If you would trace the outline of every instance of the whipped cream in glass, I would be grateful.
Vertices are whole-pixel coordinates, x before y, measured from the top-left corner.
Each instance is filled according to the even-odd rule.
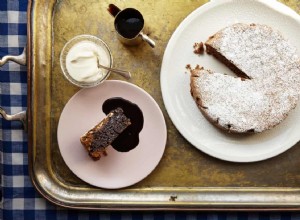
[[[102,69],[98,67],[98,62],[105,66],[109,66],[110,63],[103,49],[92,42],[87,41],[83,41],[76,44],[70,49],[66,57],[66,67],[69,73],[69,75],[77,81],[82,82],[93,82],[98,80],[104,77],[106,70]]]
[[[81,87],[89,87],[94,86],[100,83],[105,80],[108,76],[110,72],[98,66],[100,64],[104,66],[111,67],[112,65],[112,58],[108,46],[100,39],[94,36],[86,35],[79,35],[68,42],[63,49],[61,55],[61,66],[65,76],[72,83]]]

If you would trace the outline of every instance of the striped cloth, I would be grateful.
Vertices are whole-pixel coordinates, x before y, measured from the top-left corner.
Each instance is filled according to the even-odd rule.
[[[63,220],[68,219],[72,220],[81,219],[100,219],[125,220],[134,219],[157,220],[180,220],[209,219],[207,220],[222,219],[280,219],[300,219],[300,213],[285,213],[275,212],[271,213],[263,212],[259,213],[233,212],[95,212],[91,212],[76,210],[69,210],[61,208],[49,203],[36,192],[32,184],[28,175],[27,136],[19,122],[8,122],[0,118],[0,151],[1,193],[0,220],[19,220],[23,219],[30,220],[36,219],[40,220],[47,219],[52,220],[56,219]],[[27,0],[0,0],[0,58],[8,54],[17,55],[21,53],[26,44],[26,20]],[[0,68],[0,104],[10,115],[26,109],[27,103],[27,76],[26,67],[10,62]]]

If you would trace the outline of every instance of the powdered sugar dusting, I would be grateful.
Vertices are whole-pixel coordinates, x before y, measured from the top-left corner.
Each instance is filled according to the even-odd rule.
[[[296,48],[290,45],[288,41],[284,40],[283,36],[278,31],[274,31],[269,27],[265,25],[251,24],[253,25],[242,24],[238,23],[228,27],[216,34],[216,39],[212,41],[212,45],[217,51],[221,53],[236,66],[251,78],[260,78],[261,76],[266,77],[276,74],[284,75],[286,71],[292,66],[299,65],[299,59],[296,53]]]
[[[219,125],[234,132],[245,132],[249,131],[260,132],[273,127],[281,122],[287,115],[289,111],[295,107],[299,98],[300,88],[300,60],[296,53],[296,49],[285,40],[279,32],[273,31],[270,27],[263,25],[258,25],[236,24],[222,30],[215,35],[209,42],[214,48],[248,76],[250,80],[243,80],[230,76],[218,73],[212,73],[203,69],[198,69],[192,70],[192,77],[191,84],[194,95],[200,98],[202,107],[198,105],[201,110],[209,117]]]

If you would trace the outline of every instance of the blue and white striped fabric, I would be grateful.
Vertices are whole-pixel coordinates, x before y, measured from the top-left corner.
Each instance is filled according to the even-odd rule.
[[[41,220],[46,219],[50,220],[59,219],[63,220],[68,219],[76,220],[77,219],[102,219],[123,220],[135,219],[156,220],[207,219],[211,220],[218,219],[285,219],[300,219],[300,214],[296,213],[251,213],[219,212],[215,213],[211,212],[89,212],[77,210],[67,210],[53,205],[48,202],[37,193],[32,185],[28,175],[27,136],[19,122],[8,122],[0,118],[0,166],[2,196],[1,205],[0,220],[19,220],[23,219],[30,220],[36,219]],[[27,0],[0,0],[0,58],[8,54],[17,55],[21,53],[26,44],[26,19]],[[10,62],[0,68],[0,104],[10,115],[26,109],[27,89],[27,76],[26,67]]]

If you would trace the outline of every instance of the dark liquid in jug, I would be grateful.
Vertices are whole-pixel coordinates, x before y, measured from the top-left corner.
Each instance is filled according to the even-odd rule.
[[[116,29],[120,35],[124,37],[129,39],[133,38],[139,34],[139,33],[143,28],[144,24],[144,20],[142,16],[138,11],[134,9],[129,8],[124,10],[118,14],[116,19],[115,24]]]

